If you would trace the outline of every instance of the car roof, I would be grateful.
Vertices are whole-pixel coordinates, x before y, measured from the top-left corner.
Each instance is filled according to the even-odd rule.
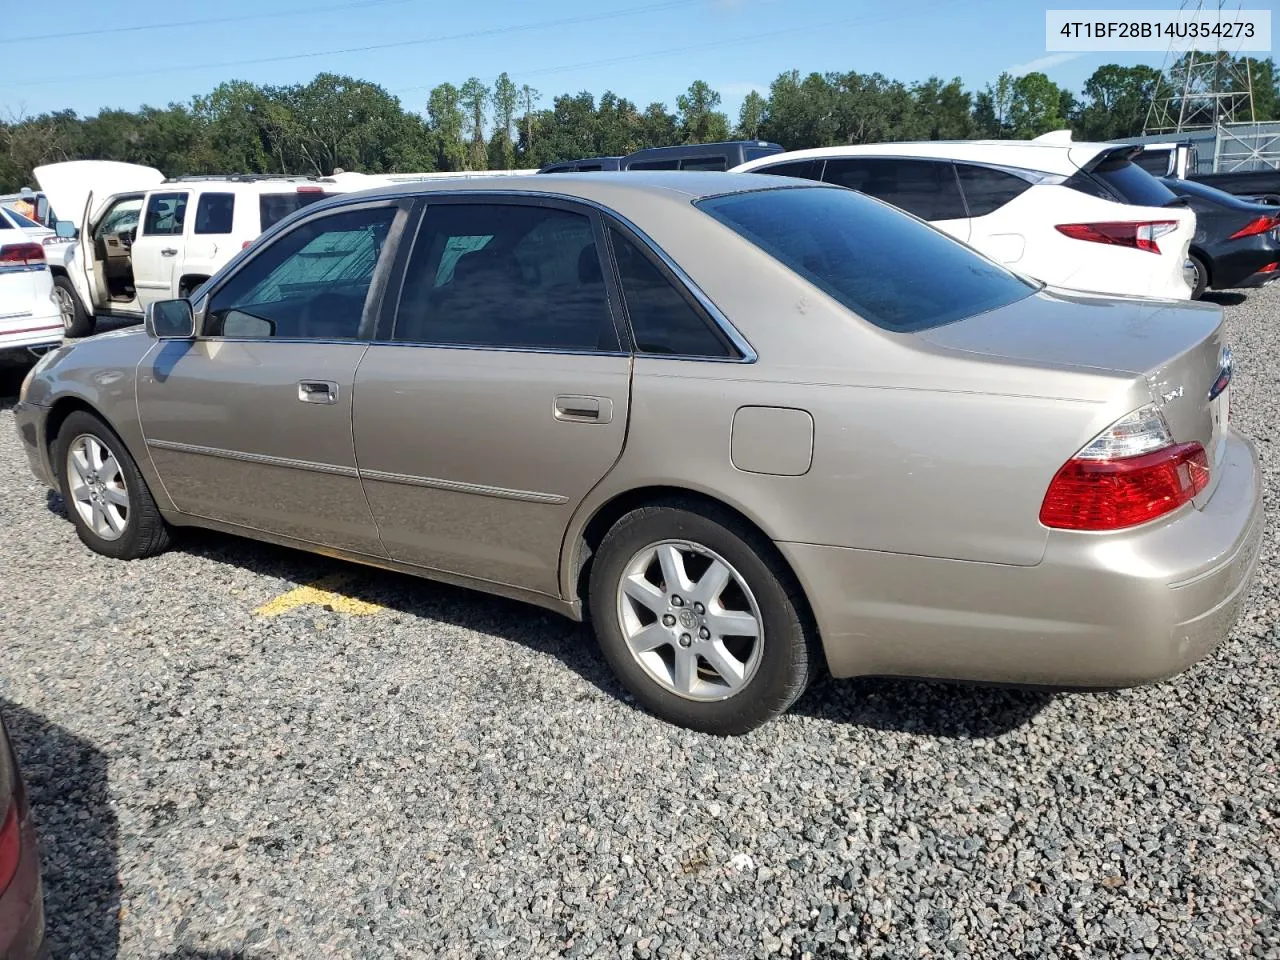
[[[646,198],[692,200],[721,195],[790,187],[837,188],[815,182],[787,183],[774,176],[734,174],[718,171],[590,171],[586,172],[502,176],[479,179],[447,179],[390,185],[345,194],[322,202],[326,207],[357,198],[444,193],[532,193],[590,200],[609,206],[616,203],[641,202]]]
[[[744,163],[735,169],[742,172],[787,161],[807,159],[876,156],[886,156],[954,160],[999,164],[1070,176],[1079,169],[1083,160],[1124,145],[1074,141],[986,140],[930,141],[898,142],[813,148],[773,154]]]

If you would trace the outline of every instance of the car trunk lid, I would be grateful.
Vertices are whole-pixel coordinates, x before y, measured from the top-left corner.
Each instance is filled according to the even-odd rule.
[[[1212,465],[1218,465],[1223,452],[1223,434],[1228,418],[1230,388],[1218,381],[1230,378],[1230,353],[1222,339],[1222,308],[1208,304],[1079,296],[1045,291],[988,313],[914,334],[931,344],[982,356],[1051,367],[1126,374],[1142,378],[1166,420],[1176,442],[1201,442]],[[1214,476],[1197,502],[1204,502],[1212,492]]]

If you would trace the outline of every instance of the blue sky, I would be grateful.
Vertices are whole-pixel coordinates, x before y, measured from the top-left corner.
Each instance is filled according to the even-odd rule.
[[[170,0],[134,0],[129,5],[92,0],[60,0],[55,7],[23,6],[24,11],[57,10],[58,17],[14,16],[0,44],[0,109],[7,117],[67,107],[88,115],[105,106],[130,108],[185,100],[231,78],[278,84],[305,81],[324,69],[381,83],[411,109],[421,110],[430,87],[446,80],[459,84],[473,74],[489,82],[503,71],[543,92],[545,106],[556,93],[611,89],[642,106],[659,99],[674,108],[675,97],[695,79],[704,79],[722,94],[731,119],[752,87],[767,92],[769,82],[784,70],[880,72],[903,81],[958,76],[975,89],[1002,72],[1040,69],[1078,94],[1084,79],[1103,62],[1163,64],[1163,54],[1045,54],[1044,4],[1017,0],[607,0],[589,4],[532,4],[506,0],[459,3],[428,0],[221,0],[214,4],[174,3]],[[1125,9],[1138,0],[1086,0],[1089,8]],[[123,31],[119,28],[216,19],[220,22]],[[1276,0],[1249,0],[1248,8],[1272,8]],[[65,32],[79,36],[15,40]],[[1179,4],[1147,2],[1170,11]]]

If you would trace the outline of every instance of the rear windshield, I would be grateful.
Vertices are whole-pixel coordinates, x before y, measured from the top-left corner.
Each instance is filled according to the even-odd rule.
[[[1105,161],[1092,171],[1093,178],[1102,182],[1121,199],[1128,203],[1141,206],[1162,207],[1174,201],[1176,197],[1167,187],[1140,166],[1127,159]]]
[[[794,187],[733,194],[698,201],[699,208],[721,222],[850,309],[884,329],[903,333],[928,329],[1007,305],[1032,294],[1038,288],[937,230],[906,215],[891,206],[851,190],[816,187]]]
[[[6,207],[5,212],[17,225],[20,228],[26,229],[33,228],[40,228],[41,224],[25,216],[12,208]]]
[[[267,194],[260,195],[259,202],[262,232],[266,230],[288,215],[305,206],[323,199],[334,194],[317,191]]]

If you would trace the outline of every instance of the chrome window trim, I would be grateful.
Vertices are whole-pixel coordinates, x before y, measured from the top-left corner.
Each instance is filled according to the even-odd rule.
[[[587,206],[625,226],[658,257],[694,297],[742,356],[738,358],[689,357],[661,354],[649,354],[638,351],[622,354],[626,356],[641,356],[674,360],[696,360],[704,362],[735,363],[754,363],[758,361],[758,354],[742,334],[689,276],[651,237],[625,216],[595,200],[548,191],[498,190],[457,190],[394,194],[397,199],[422,197],[429,205],[432,197],[462,197],[498,200],[503,197],[552,200]],[[455,348],[461,345],[420,343],[411,344],[394,341],[375,341],[380,343],[391,342],[398,346],[421,346],[445,348]],[[537,352],[566,353],[579,351],[568,351],[546,348],[531,348]],[[470,348],[495,350],[518,349],[478,345]],[[345,204],[338,202],[325,210],[332,210]],[[609,355],[598,351],[586,351],[592,355]]]

